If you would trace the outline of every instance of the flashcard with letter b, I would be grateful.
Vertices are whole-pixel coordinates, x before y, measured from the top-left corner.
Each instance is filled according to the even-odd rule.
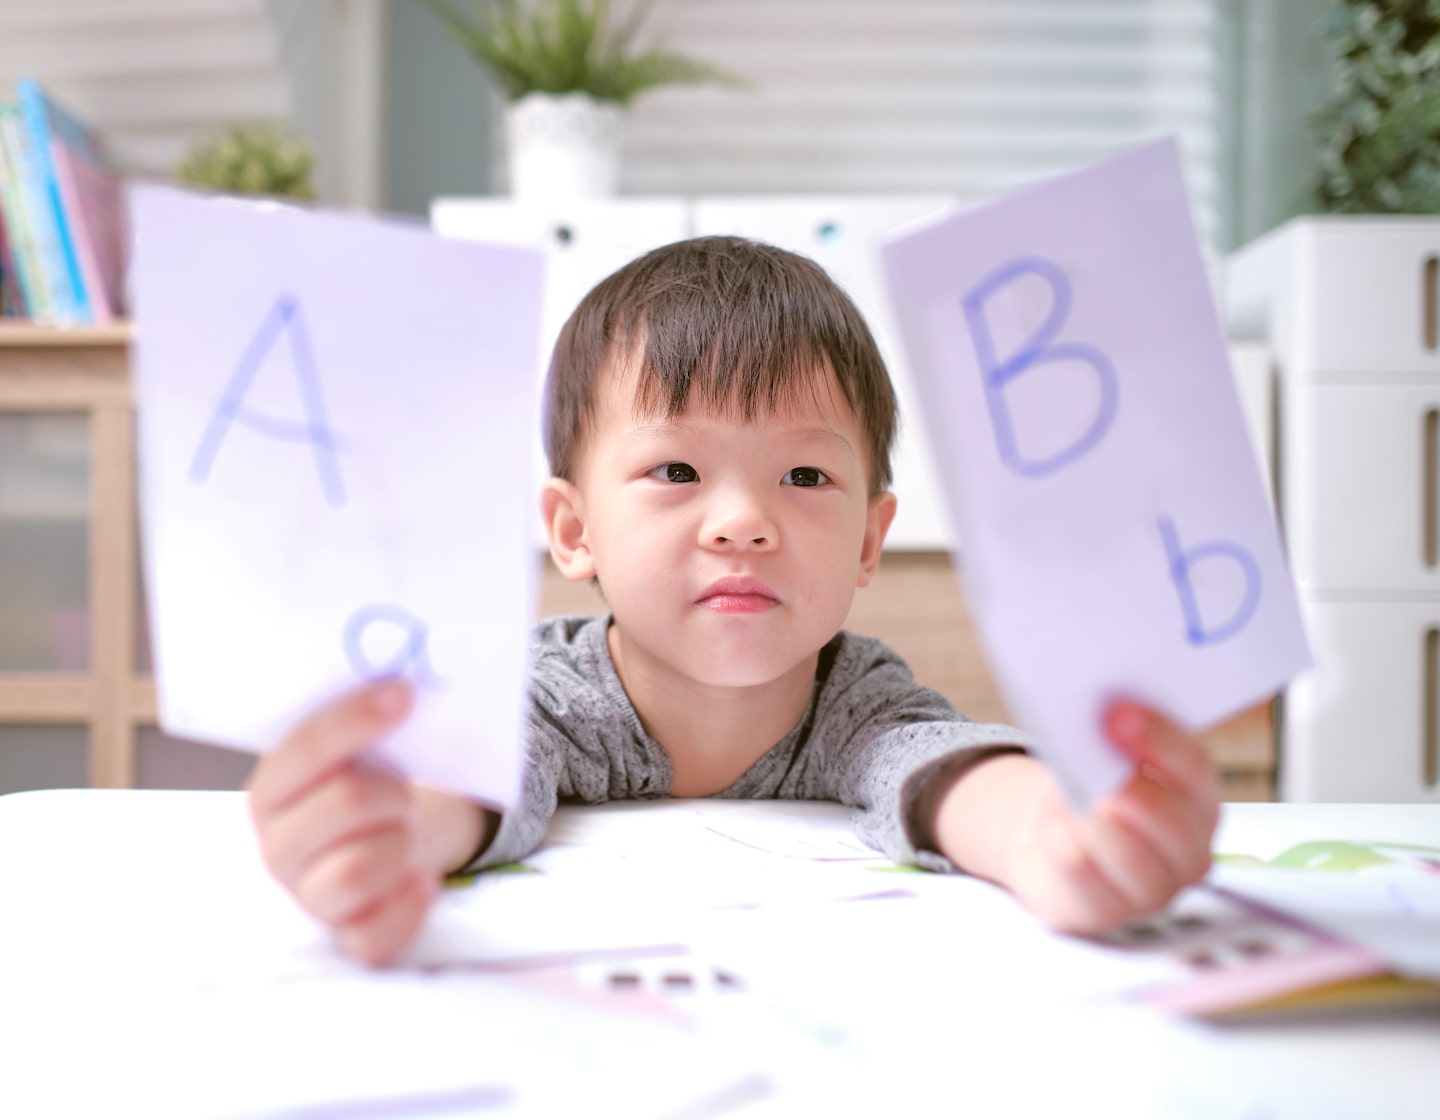
[[[1246,428],[1189,212],[1174,143],[1161,142],[894,237],[882,248],[883,264],[940,474],[961,539],[961,559],[972,604],[998,683],[1016,721],[1033,733],[1076,804],[1087,805],[1114,788],[1129,770],[1101,732],[1100,715],[1108,699],[1124,693],[1149,703],[1195,729],[1269,698],[1311,663],[1295,589],[1283,557],[1271,505]]]

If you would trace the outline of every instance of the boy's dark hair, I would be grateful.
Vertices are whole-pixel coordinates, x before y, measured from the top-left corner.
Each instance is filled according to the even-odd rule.
[[[599,371],[635,351],[641,362],[636,408],[673,417],[684,413],[693,390],[708,407],[735,411],[746,420],[797,401],[804,392],[824,393],[816,375],[829,368],[866,436],[872,494],[888,488],[897,417],[894,392],[874,339],[854,303],[820,266],[797,254],[737,237],[705,237],[670,244],[644,255],[603,280],[584,297],[561,330],[550,366],[545,395],[545,444],[552,474],[572,481],[577,451],[593,416]]]

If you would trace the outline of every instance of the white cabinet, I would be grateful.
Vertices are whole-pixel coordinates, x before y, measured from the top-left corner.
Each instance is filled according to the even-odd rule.
[[[1377,218],[1296,220],[1236,253],[1228,264],[1225,288],[1229,332],[1268,340],[1276,365],[1279,501],[1281,517],[1316,655],[1317,669],[1292,687],[1281,706],[1279,784],[1282,797],[1297,800],[1440,801],[1440,752],[1437,693],[1440,683],[1440,503],[1440,359],[1436,330],[1440,220]]]
[[[1233,255],[1225,273],[1226,300],[1231,333],[1241,337],[1267,334],[1288,376],[1306,381],[1333,375],[1361,378],[1366,381],[1440,375],[1440,351],[1436,347],[1435,289],[1439,223],[1432,219],[1378,217],[1310,218],[1293,221]]]
[[[1434,679],[1437,672],[1437,638],[1440,633],[1440,601],[1380,601],[1318,597],[1306,596],[1303,603],[1307,626],[1317,657],[1317,670],[1292,685],[1282,706],[1280,730],[1280,795],[1285,800],[1379,802],[1436,800],[1434,754],[1427,756],[1424,745],[1437,735]]]
[[[541,352],[547,361],[560,328],[580,299],[601,279],[651,249],[687,237],[689,228],[688,206],[682,199],[654,198],[520,205],[504,198],[441,198],[434,200],[431,209],[431,226],[443,236],[535,247],[546,251],[546,290]]]
[[[1285,393],[1288,445],[1286,461],[1299,473],[1288,477],[1285,516],[1292,561],[1302,589],[1317,594],[1346,591],[1440,595],[1440,569],[1434,554],[1432,511],[1435,503],[1435,463],[1427,463],[1427,444],[1434,441],[1430,416],[1440,405],[1440,377],[1425,383],[1399,383],[1378,379],[1372,384],[1313,382],[1293,386]]]

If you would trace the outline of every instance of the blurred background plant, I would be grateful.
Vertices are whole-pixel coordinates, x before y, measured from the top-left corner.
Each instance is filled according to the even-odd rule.
[[[1440,0],[1340,0],[1329,17],[1328,36],[1337,59],[1337,83],[1333,100],[1312,118],[1321,170],[1316,189],[1321,210],[1339,213],[1440,213]]]
[[[508,100],[516,101],[532,93],[562,94],[580,91],[599,101],[628,106],[637,95],[662,86],[676,84],[718,84],[744,88],[748,83],[735,74],[705,62],[656,47],[642,48],[636,42],[653,0],[636,0],[623,15],[613,15],[610,0],[473,0],[464,7],[446,0],[425,0],[480,66],[490,73]]]
[[[272,196],[311,201],[316,197],[313,179],[315,157],[311,145],[282,124],[264,122],[234,127],[217,136],[201,141],[191,148],[177,170],[177,178],[189,185],[236,194]]]

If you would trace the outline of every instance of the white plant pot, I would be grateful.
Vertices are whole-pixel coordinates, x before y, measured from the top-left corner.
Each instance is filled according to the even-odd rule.
[[[533,202],[609,197],[617,193],[620,167],[619,151],[623,125],[623,109],[614,103],[597,101],[584,93],[550,94],[534,93],[511,103],[506,110],[506,131],[511,195],[518,201]]]

